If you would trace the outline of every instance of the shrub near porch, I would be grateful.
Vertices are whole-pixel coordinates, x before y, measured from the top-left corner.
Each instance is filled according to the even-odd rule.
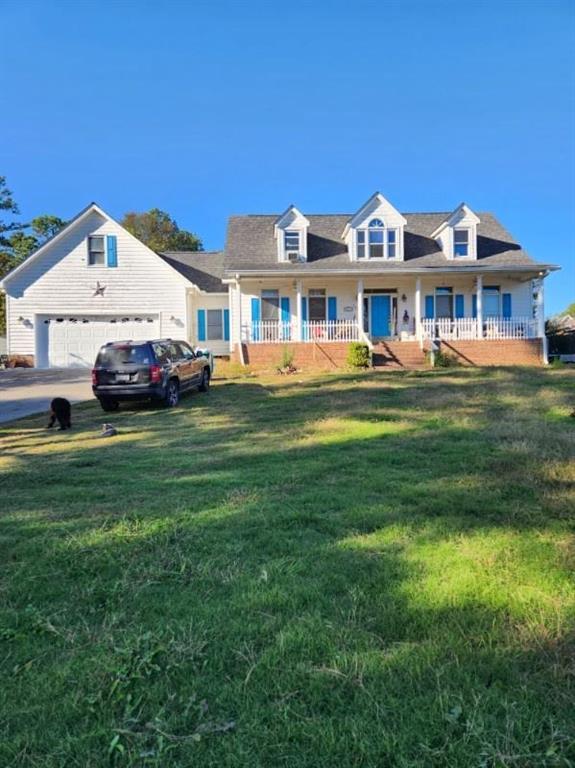
[[[557,370],[458,370],[403,375],[382,373],[262,378],[214,385],[208,398],[190,397],[175,411],[123,410],[114,419],[120,435],[106,443],[95,437],[102,418],[95,404],[76,407],[73,433],[45,433],[43,417],[28,418],[0,429],[2,514],[0,518],[1,766],[234,766],[314,768],[569,766],[575,760],[573,528],[575,452],[573,372]]]

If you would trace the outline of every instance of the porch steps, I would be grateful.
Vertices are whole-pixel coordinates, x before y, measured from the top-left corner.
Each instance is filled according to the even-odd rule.
[[[426,367],[425,355],[418,342],[402,341],[381,341],[373,345],[373,352],[372,356],[373,366],[377,368],[382,367],[392,370],[416,370]]]

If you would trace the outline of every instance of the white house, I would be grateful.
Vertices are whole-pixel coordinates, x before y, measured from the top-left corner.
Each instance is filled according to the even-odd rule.
[[[474,213],[465,203],[446,213],[401,213],[377,192],[354,214],[305,215],[292,205],[281,216],[233,216],[229,221],[224,257],[224,283],[231,285],[231,348],[240,361],[258,365],[281,357],[275,346],[289,343],[297,361],[337,365],[344,361],[349,341],[365,341],[373,350],[375,363],[412,367],[424,364],[424,350],[433,342],[469,364],[539,363],[545,358],[543,279],[558,266],[536,263],[490,213]]]
[[[90,204],[61,231],[4,278],[1,285],[6,294],[8,354],[15,362],[43,367],[91,367],[100,346],[110,340],[154,338],[165,337],[200,340],[210,330],[210,346],[215,354],[227,354],[229,349],[229,315],[227,287],[221,284],[222,254],[201,252],[158,255],[129,233],[96,204]]]
[[[478,364],[538,363],[545,358],[544,309],[544,278],[557,266],[534,262],[491,213],[473,212],[465,203],[447,213],[400,213],[378,192],[353,214],[305,215],[292,205],[280,215],[251,215],[230,217],[224,252],[154,253],[94,204],[87,207],[57,235],[6,277],[1,285],[7,296],[8,355],[14,360],[38,366],[91,366],[99,345],[113,339],[173,337],[210,347],[216,355],[231,355],[243,363],[266,365],[280,360],[282,348],[288,344],[299,364],[332,367],[344,362],[350,341],[365,341],[373,350],[375,363],[403,367],[422,365],[425,349],[434,342],[466,362]]]

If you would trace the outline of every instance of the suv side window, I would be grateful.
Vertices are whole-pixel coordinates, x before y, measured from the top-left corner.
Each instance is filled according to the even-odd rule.
[[[169,348],[169,355],[172,361],[178,361],[183,358],[183,354],[179,345],[175,343],[170,343]]]
[[[182,342],[178,345],[182,348],[183,357],[187,360],[191,360],[195,359],[196,355],[188,344]]]
[[[154,352],[158,363],[162,365],[166,363],[170,358],[170,350],[168,344],[157,343],[153,345]]]

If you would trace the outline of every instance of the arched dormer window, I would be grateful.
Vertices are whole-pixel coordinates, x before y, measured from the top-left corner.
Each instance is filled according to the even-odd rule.
[[[369,221],[367,229],[357,229],[357,259],[369,258],[378,259],[395,259],[397,255],[397,229],[386,228],[383,220],[379,218],[374,218]]]

